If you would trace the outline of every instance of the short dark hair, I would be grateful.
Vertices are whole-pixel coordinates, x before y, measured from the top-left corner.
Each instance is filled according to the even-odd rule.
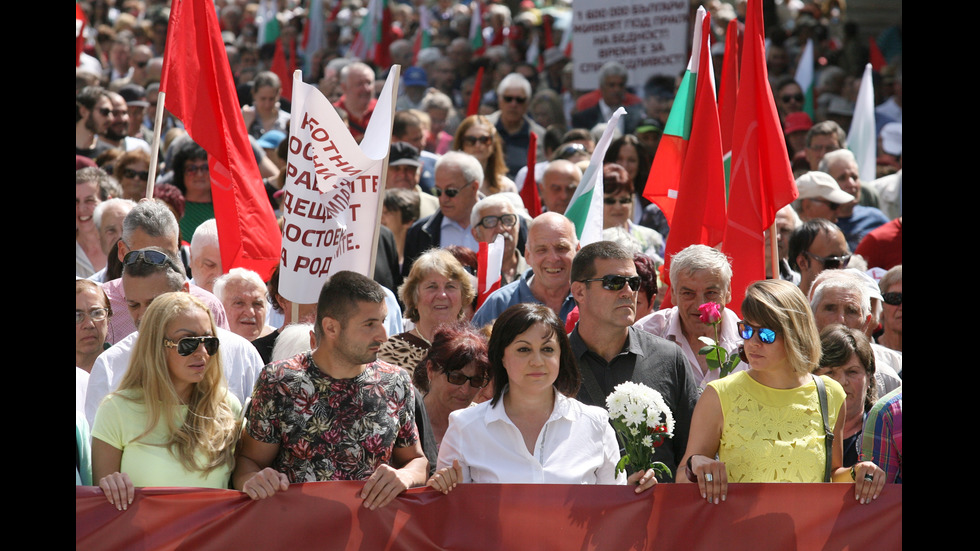
[[[360,302],[367,302],[376,304],[384,302],[385,296],[380,284],[365,276],[351,271],[341,271],[329,277],[322,287],[317,304],[317,315],[315,327],[315,331],[318,338],[322,336],[322,321],[325,316],[340,322],[342,326],[346,324],[352,312]]]
[[[414,127],[421,127],[421,122],[418,116],[408,111],[398,111],[395,115],[392,127],[392,137],[401,138],[407,134],[409,128]]]
[[[825,232],[832,233],[838,230],[837,226],[828,220],[821,218],[815,218],[805,222],[795,229],[789,240],[788,247],[788,260],[791,267],[798,272],[800,269],[796,261],[797,257],[807,251],[808,251],[813,242],[820,233]]]
[[[183,194],[187,193],[186,186],[184,182],[184,172],[187,162],[191,160],[208,160],[208,155],[205,149],[187,137],[184,141],[181,142],[173,157],[173,183]]]
[[[431,346],[426,356],[413,371],[413,382],[418,389],[423,392],[429,392],[429,381],[427,371],[430,366],[435,373],[446,373],[463,369],[471,364],[475,364],[477,371],[477,376],[481,375],[485,376],[489,374],[490,368],[486,338],[465,322],[457,323],[441,326],[434,335]]]
[[[386,189],[384,199],[384,209],[394,212],[398,212],[402,223],[410,223],[420,218],[420,197],[417,191],[413,190],[399,189]]]
[[[591,278],[596,275],[595,264],[595,259],[617,259],[633,261],[634,258],[631,252],[616,242],[610,241],[600,241],[588,245],[580,249],[573,259],[570,275],[570,280],[573,282]]]
[[[860,363],[866,372],[868,380],[868,388],[866,388],[863,406],[865,412],[869,411],[877,400],[876,385],[874,376],[876,371],[875,358],[869,339],[860,330],[852,329],[840,324],[833,324],[824,328],[820,333],[822,351],[819,362],[819,368],[833,368],[842,366],[848,363],[852,354],[856,355]]]
[[[171,261],[170,265],[166,263],[158,265],[149,263],[143,260],[127,265],[123,264],[123,275],[131,277],[142,278],[150,277],[160,273],[165,274],[167,279],[170,291],[180,291],[186,280],[186,275],[182,263],[178,257],[172,252],[156,246],[153,246],[131,252],[126,255],[133,254],[142,251],[153,251],[165,254]]]
[[[509,383],[508,373],[503,365],[504,351],[517,337],[538,323],[543,324],[552,332],[558,343],[560,355],[558,376],[553,386],[565,396],[574,398],[578,391],[581,381],[581,377],[562,323],[552,309],[542,304],[534,303],[518,303],[505,310],[494,323],[488,346],[488,354],[494,387],[494,393],[490,406],[495,406],[502,397],[504,387]]]
[[[76,124],[81,120],[82,116],[79,108],[83,107],[90,111],[94,108],[100,97],[104,96],[108,97],[108,93],[102,86],[85,86],[76,96]]]

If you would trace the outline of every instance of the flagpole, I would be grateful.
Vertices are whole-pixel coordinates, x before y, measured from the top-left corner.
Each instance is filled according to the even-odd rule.
[[[381,181],[375,220],[375,226],[373,234],[375,237],[372,241],[372,247],[370,259],[370,263],[367,277],[373,277],[377,256],[377,251],[379,243],[379,231],[386,187],[386,179],[388,168],[388,161],[390,154],[390,145],[385,155],[382,166]],[[390,123],[388,134],[390,136],[392,131],[394,118],[396,111],[396,100],[398,92],[400,75],[400,65],[392,65],[387,79],[392,79],[392,73],[394,76],[391,97],[390,107],[391,111],[389,119]]]
[[[769,229],[770,240],[769,238],[770,256],[770,279],[779,279],[778,267],[779,259],[778,254],[776,234],[776,225],[775,220]]]
[[[162,91],[158,91],[157,108],[155,115],[153,140],[152,140],[148,179],[145,194],[145,198],[153,198],[153,192],[160,147],[160,139],[162,126],[162,122],[165,108],[165,101],[166,93]]]

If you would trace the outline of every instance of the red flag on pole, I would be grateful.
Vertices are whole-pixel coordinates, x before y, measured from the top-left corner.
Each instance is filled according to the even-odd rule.
[[[287,98],[292,98],[292,73],[288,70],[282,39],[278,38],[276,42],[275,50],[272,64],[270,70],[278,76],[281,82],[282,88],[282,95]]]
[[[765,60],[764,31],[761,0],[749,0],[748,5],[735,119],[728,224],[722,251],[731,257],[733,270],[731,310],[739,313],[745,290],[749,283],[765,278],[764,244],[764,231],[773,224],[776,211],[797,198],[798,194],[789,161],[785,140],[769,84]]]
[[[211,2],[188,0],[174,0],[172,4],[160,91],[166,94],[165,103],[167,109],[182,121],[191,138],[208,152],[213,204],[217,223],[223,268],[244,267],[257,272],[267,280],[279,261],[281,237],[272,208],[267,198],[246,131],[214,8]]]
[[[880,72],[882,68],[886,66],[887,62],[874,37],[869,37],[869,45],[870,61],[873,71]]]
[[[492,243],[483,242],[479,243],[477,285],[477,310],[481,307],[490,294],[499,289],[501,285],[502,262],[504,250],[503,236],[498,234]]]
[[[477,115],[479,111],[479,107],[481,102],[482,92],[482,84],[484,73],[484,67],[480,67],[478,70],[467,111],[467,116]]]
[[[520,195],[527,210],[529,215],[534,218],[541,214],[542,209],[535,176],[537,135],[531,131],[528,152],[527,170],[524,184],[521,190]]]
[[[80,57],[84,49],[85,42],[84,31],[88,23],[84,12],[80,4],[76,3],[76,67],[80,66]]]
[[[739,56],[739,23],[736,18],[729,22],[726,33],[726,41],[719,93],[718,108],[722,140],[722,148],[725,165],[726,195],[727,200],[730,180],[730,175],[734,121],[738,88]]]

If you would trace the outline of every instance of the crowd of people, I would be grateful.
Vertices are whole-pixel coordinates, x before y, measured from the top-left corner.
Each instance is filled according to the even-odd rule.
[[[846,137],[867,52],[836,3],[779,4],[768,14],[768,73],[800,198],[780,210],[765,237],[767,270],[779,276],[750,284],[741,304],[732,305],[732,261],[715,247],[692,244],[671,257],[668,274],[661,273],[670,224],[658,206],[642,197],[681,75],[655,75],[641,84],[616,60],[602,66],[596,91],[572,89],[573,60],[555,45],[529,56],[534,40],[561,33],[551,25],[572,2],[496,2],[483,5],[482,49],[474,50],[469,37],[472,7],[459,1],[392,2],[390,60],[402,66],[374,273],[333,272],[315,304],[294,304],[280,293],[278,269],[268,280],[248,269],[223,267],[206,151],[187,135],[181,122],[164,112],[158,166],[149,165],[170,2],[80,2],[88,18],[86,46],[76,70],[76,484],[97,485],[120,511],[132,504],[136,488],[154,486],[233,488],[256,500],[270,498],[297,482],[364,480],[361,496],[370,510],[385,506],[407,488],[428,485],[446,494],[462,483],[632,484],[638,494],[661,482],[695,483],[706,502],[723,503],[730,482],[849,482],[861,504],[873,502],[886,484],[901,483],[902,306],[901,27],[886,29],[876,42],[888,65],[876,77],[877,179],[866,182]],[[308,15],[305,2],[285,1],[272,17],[255,2],[215,1],[243,118],[269,201],[278,216],[286,172],[290,103],[272,66],[275,44],[258,38],[275,27],[288,54],[335,107],[360,142],[389,68],[348,56],[363,8],[345,1],[326,20],[321,50],[298,55],[295,45]],[[642,468],[617,469],[623,450],[607,414],[606,397],[628,380],[659,391],[677,424],[654,455],[671,473]],[[613,110],[626,108],[603,162],[603,240],[583,246],[565,212]],[[479,243],[504,241],[501,287],[478,303]],[[808,38],[820,60],[812,115],[792,72]],[[745,3],[712,2],[714,44],[723,44],[728,21],[744,14]],[[724,378],[702,350],[705,337],[742,361]],[[543,212],[532,217],[520,193],[526,185],[537,185]],[[707,320],[700,306],[714,302],[721,315]],[[412,47],[423,29],[432,40],[425,48]],[[533,134],[539,162],[526,167]],[[479,99],[478,113],[466,115],[471,96]],[[147,196],[150,168],[158,175]]]

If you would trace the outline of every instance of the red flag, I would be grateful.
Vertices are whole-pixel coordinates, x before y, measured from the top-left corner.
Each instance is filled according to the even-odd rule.
[[[467,116],[478,115],[482,94],[482,84],[484,72],[484,67],[480,67],[477,74],[468,107],[467,112]]]
[[[527,171],[524,184],[521,190],[520,195],[529,214],[533,218],[537,217],[541,212],[542,209],[535,176],[537,135],[531,131],[528,152]]]
[[[282,87],[282,95],[287,98],[292,98],[292,79],[291,74],[288,70],[282,40],[283,39],[277,38],[276,43],[273,60],[270,70],[277,75],[280,79]]]
[[[390,46],[392,42],[393,35],[392,28],[392,16],[391,9],[387,1],[383,6],[381,26],[381,39],[376,48],[374,60],[377,66],[387,69],[392,65],[392,61],[390,53]]]
[[[503,235],[497,235],[493,243],[479,242],[477,285],[477,309],[479,309],[488,297],[501,286],[502,261],[504,250]]]
[[[234,83],[212,3],[192,0],[173,0],[160,91],[166,93],[166,108],[183,122],[191,138],[208,152],[213,201],[219,236],[223,268],[244,267],[257,272],[267,280],[279,261],[281,235],[264,189],[237,100]]]
[[[736,18],[729,22],[726,33],[726,44],[720,86],[718,106],[722,140],[722,149],[725,161],[726,199],[728,193],[736,101],[738,90],[739,55],[739,23]]]
[[[765,278],[763,242],[764,231],[773,224],[777,210],[797,198],[798,194],[790,165],[784,137],[769,84],[765,60],[764,31],[761,0],[749,0],[748,5],[735,120],[728,224],[722,251],[731,257],[733,270],[731,309],[739,314],[745,289],[751,282]]]
[[[873,71],[880,73],[881,69],[887,65],[887,62],[874,37],[869,37],[869,45],[870,61]]]
[[[727,218],[726,208],[724,163],[722,157],[722,140],[715,96],[709,39],[711,33],[710,14],[706,14],[702,21],[700,55],[691,130],[688,150],[697,154],[685,155],[681,169],[677,199],[670,231],[665,250],[665,272],[669,273],[670,258],[676,253],[693,244],[717,245],[723,240]]]
[[[80,57],[83,51],[85,43],[84,30],[88,24],[86,16],[80,4],[76,3],[76,67],[80,66]]]

